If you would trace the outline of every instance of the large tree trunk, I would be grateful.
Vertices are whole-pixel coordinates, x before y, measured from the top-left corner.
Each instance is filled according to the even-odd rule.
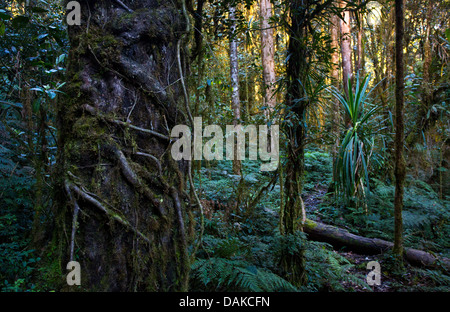
[[[231,96],[233,115],[233,125],[235,126],[241,123],[241,115],[239,89],[239,80],[238,57],[238,45],[236,35],[236,24],[235,15],[236,7],[231,6],[229,10],[229,17],[231,22],[230,41],[230,72],[232,92]],[[237,159],[237,148],[234,148],[233,173],[239,175],[241,174],[241,161]]]
[[[50,246],[52,250],[59,250],[59,260],[64,272],[68,260],[80,261],[82,290],[113,291],[165,291],[186,290],[189,267],[186,200],[184,189],[184,176],[187,166],[185,162],[175,162],[170,153],[169,130],[177,124],[187,124],[179,107],[182,103],[180,73],[177,63],[185,60],[183,50],[177,48],[187,28],[187,16],[181,2],[158,2],[147,0],[125,1],[95,1],[81,0],[82,26],[68,26],[71,49],[69,54],[67,100],[58,106],[59,126],[57,192],[57,207],[55,211],[55,246]]]
[[[336,248],[342,248],[362,254],[369,255],[380,254],[392,250],[395,245],[391,242],[375,238],[368,238],[353,234],[344,229],[309,220],[307,220],[304,226],[304,230],[308,235],[308,239],[319,241],[326,242],[332,245]],[[412,264],[422,266],[431,266],[436,265],[438,260],[440,260],[448,268],[450,268],[450,259],[444,258],[440,259],[427,252],[410,248],[405,249],[405,258]]]
[[[395,187],[394,210],[395,231],[394,232],[394,252],[400,256],[403,254],[403,230],[402,215],[403,203],[404,185],[406,173],[406,166],[403,153],[404,137],[404,72],[403,57],[404,15],[403,0],[395,0],[395,18],[396,32],[395,39],[396,77],[395,98],[396,100],[395,113]]]
[[[270,23],[270,19],[272,16],[272,5],[270,0],[261,0],[260,3],[261,27],[261,55],[263,71],[264,91],[264,104],[267,108],[267,117],[272,112],[276,105],[275,88],[276,77],[275,74],[274,51],[274,46],[273,29]]]

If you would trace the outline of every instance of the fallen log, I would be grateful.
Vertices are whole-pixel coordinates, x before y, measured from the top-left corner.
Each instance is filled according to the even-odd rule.
[[[329,225],[317,222],[307,219],[304,225],[304,232],[308,234],[309,239],[317,241],[327,242],[336,248],[342,248],[362,254],[371,255],[385,253],[393,248],[393,243],[383,240],[375,238],[369,238],[353,234],[344,229]],[[405,252],[404,255],[406,260],[413,265],[420,266],[434,266],[441,262],[447,270],[450,270],[450,259],[444,258],[439,258],[430,253],[420,250],[409,248],[405,248]]]

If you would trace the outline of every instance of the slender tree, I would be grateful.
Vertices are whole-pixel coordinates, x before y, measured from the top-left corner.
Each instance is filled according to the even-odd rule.
[[[346,96],[348,97],[348,93],[349,79],[352,79],[352,67],[351,39],[350,16],[350,11],[344,9],[343,14],[343,18],[340,24],[341,49],[342,61],[342,73],[344,91]],[[346,6],[345,2],[341,0],[340,5],[341,8],[345,8]]]
[[[396,101],[395,112],[395,188],[394,211],[395,226],[394,235],[394,246],[393,250],[396,255],[401,256],[403,252],[403,246],[402,237],[403,227],[402,214],[403,204],[404,184],[406,173],[406,167],[403,153],[404,137],[404,76],[403,53],[404,23],[404,13],[403,0],[395,0],[395,24],[396,28],[395,39],[396,44],[395,49],[396,77],[395,97]]]
[[[302,232],[306,217],[305,207],[302,197],[305,170],[304,166],[305,160],[306,134],[305,119],[307,107],[314,104],[308,95],[305,86],[310,81],[313,62],[318,55],[313,55],[324,42],[312,40],[310,31],[314,18],[325,13],[325,9],[331,5],[332,0],[328,0],[317,6],[315,1],[295,0],[288,2],[289,21],[286,25],[289,37],[288,48],[288,60],[286,70],[286,107],[287,119],[282,128],[287,140],[287,146],[286,165],[283,169],[284,175],[282,198],[283,203],[280,209],[280,233],[289,239],[297,237]],[[281,256],[281,266],[287,278],[296,285],[304,284],[306,280],[305,266],[304,247],[296,241],[295,245],[284,250]]]
[[[309,67],[307,46],[308,22],[308,15],[309,1],[295,0],[289,3],[289,13],[291,22],[288,26],[289,39],[288,48],[289,57],[286,70],[286,81],[287,85],[286,104],[290,109],[291,117],[295,122],[286,125],[284,130],[288,141],[287,160],[285,172],[283,204],[280,215],[280,231],[282,235],[289,237],[296,235],[298,231],[303,231],[302,224],[304,207],[301,195],[303,187],[304,173],[304,154],[306,133],[303,124],[304,114],[308,103],[304,99],[304,89],[300,84],[305,81]],[[305,263],[304,250],[300,249],[295,252],[286,251],[281,256],[281,265],[288,279],[297,286],[305,283]]]
[[[229,13],[229,18],[231,22],[230,31],[230,39],[229,43],[230,47],[230,72],[232,92],[231,96],[233,115],[233,125],[235,126],[241,123],[241,107],[239,91],[239,79],[238,56],[238,44],[236,28],[237,27],[235,14],[237,9],[233,6],[230,6]],[[241,174],[241,161],[237,159],[237,148],[235,148],[234,158],[233,163],[233,173],[239,175]]]
[[[57,205],[55,211],[54,240],[50,247],[51,252],[58,251],[60,257],[54,257],[64,272],[70,259],[81,262],[82,290],[115,291],[145,291],[186,290],[190,265],[187,250],[188,240],[185,183],[186,162],[174,162],[170,152],[170,130],[176,125],[188,122],[182,114],[184,71],[187,67],[183,44],[183,39],[189,27],[184,1],[158,2],[148,0],[124,1],[96,1],[80,0],[82,25],[68,27],[71,50],[69,54],[67,99],[58,106],[59,128],[57,170],[55,185]]]
[[[272,3],[268,0],[260,0],[261,31],[261,55],[263,71],[264,89],[264,105],[268,108],[267,112],[270,113],[274,108],[276,104],[275,89],[276,74],[275,73],[274,50],[274,45],[273,28],[271,27],[270,20],[272,16]]]
[[[429,123],[429,119],[426,119],[427,113],[430,108],[432,100],[432,90],[430,72],[430,68],[432,60],[432,52],[430,39],[432,26],[431,21],[433,10],[433,1],[428,1],[426,9],[425,32],[423,43],[423,69],[422,92],[422,103],[421,110],[418,115],[421,122],[419,124],[418,132],[422,131],[427,130]]]
[[[339,23],[340,19],[337,15],[333,15],[330,21],[331,47],[333,50],[331,56],[331,73],[333,84],[338,89],[340,84],[339,73]],[[337,159],[336,158],[339,145],[339,138],[340,112],[340,107],[338,99],[334,99],[332,103],[332,135],[336,136],[333,144],[332,151],[333,160]],[[333,181],[336,181],[336,178],[334,177]],[[333,174],[335,171],[333,169]]]
[[[357,20],[357,44],[356,42],[357,48],[357,57],[356,68],[356,72],[360,77],[364,77],[364,52],[363,39],[364,25],[363,14],[361,14],[360,10],[354,14],[358,17]],[[358,4],[360,5],[362,0],[358,0]]]

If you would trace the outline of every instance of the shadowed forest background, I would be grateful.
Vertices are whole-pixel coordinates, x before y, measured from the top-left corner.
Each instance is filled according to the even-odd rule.
[[[80,1],[81,25],[67,26],[66,1],[1,1],[0,14],[0,291],[278,291],[450,291],[450,118],[450,1],[402,0],[274,0]],[[192,125],[193,117],[202,117],[204,125],[280,125],[280,162],[276,171],[260,172],[261,160],[173,160],[170,155],[171,129],[178,124]],[[72,260],[80,262],[82,286],[67,286],[67,263]],[[373,260],[381,264],[381,285],[367,284],[367,263]]]

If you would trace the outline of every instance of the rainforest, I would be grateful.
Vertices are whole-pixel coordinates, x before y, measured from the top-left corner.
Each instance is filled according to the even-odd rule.
[[[0,4],[0,292],[181,292],[184,298],[212,307],[217,304],[206,293],[223,293],[229,305],[275,303],[274,298],[248,292],[275,293],[340,293],[449,292],[450,282],[450,0],[110,0],[98,1],[2,0]],[[239,297],[228,293],[247,293]]]

